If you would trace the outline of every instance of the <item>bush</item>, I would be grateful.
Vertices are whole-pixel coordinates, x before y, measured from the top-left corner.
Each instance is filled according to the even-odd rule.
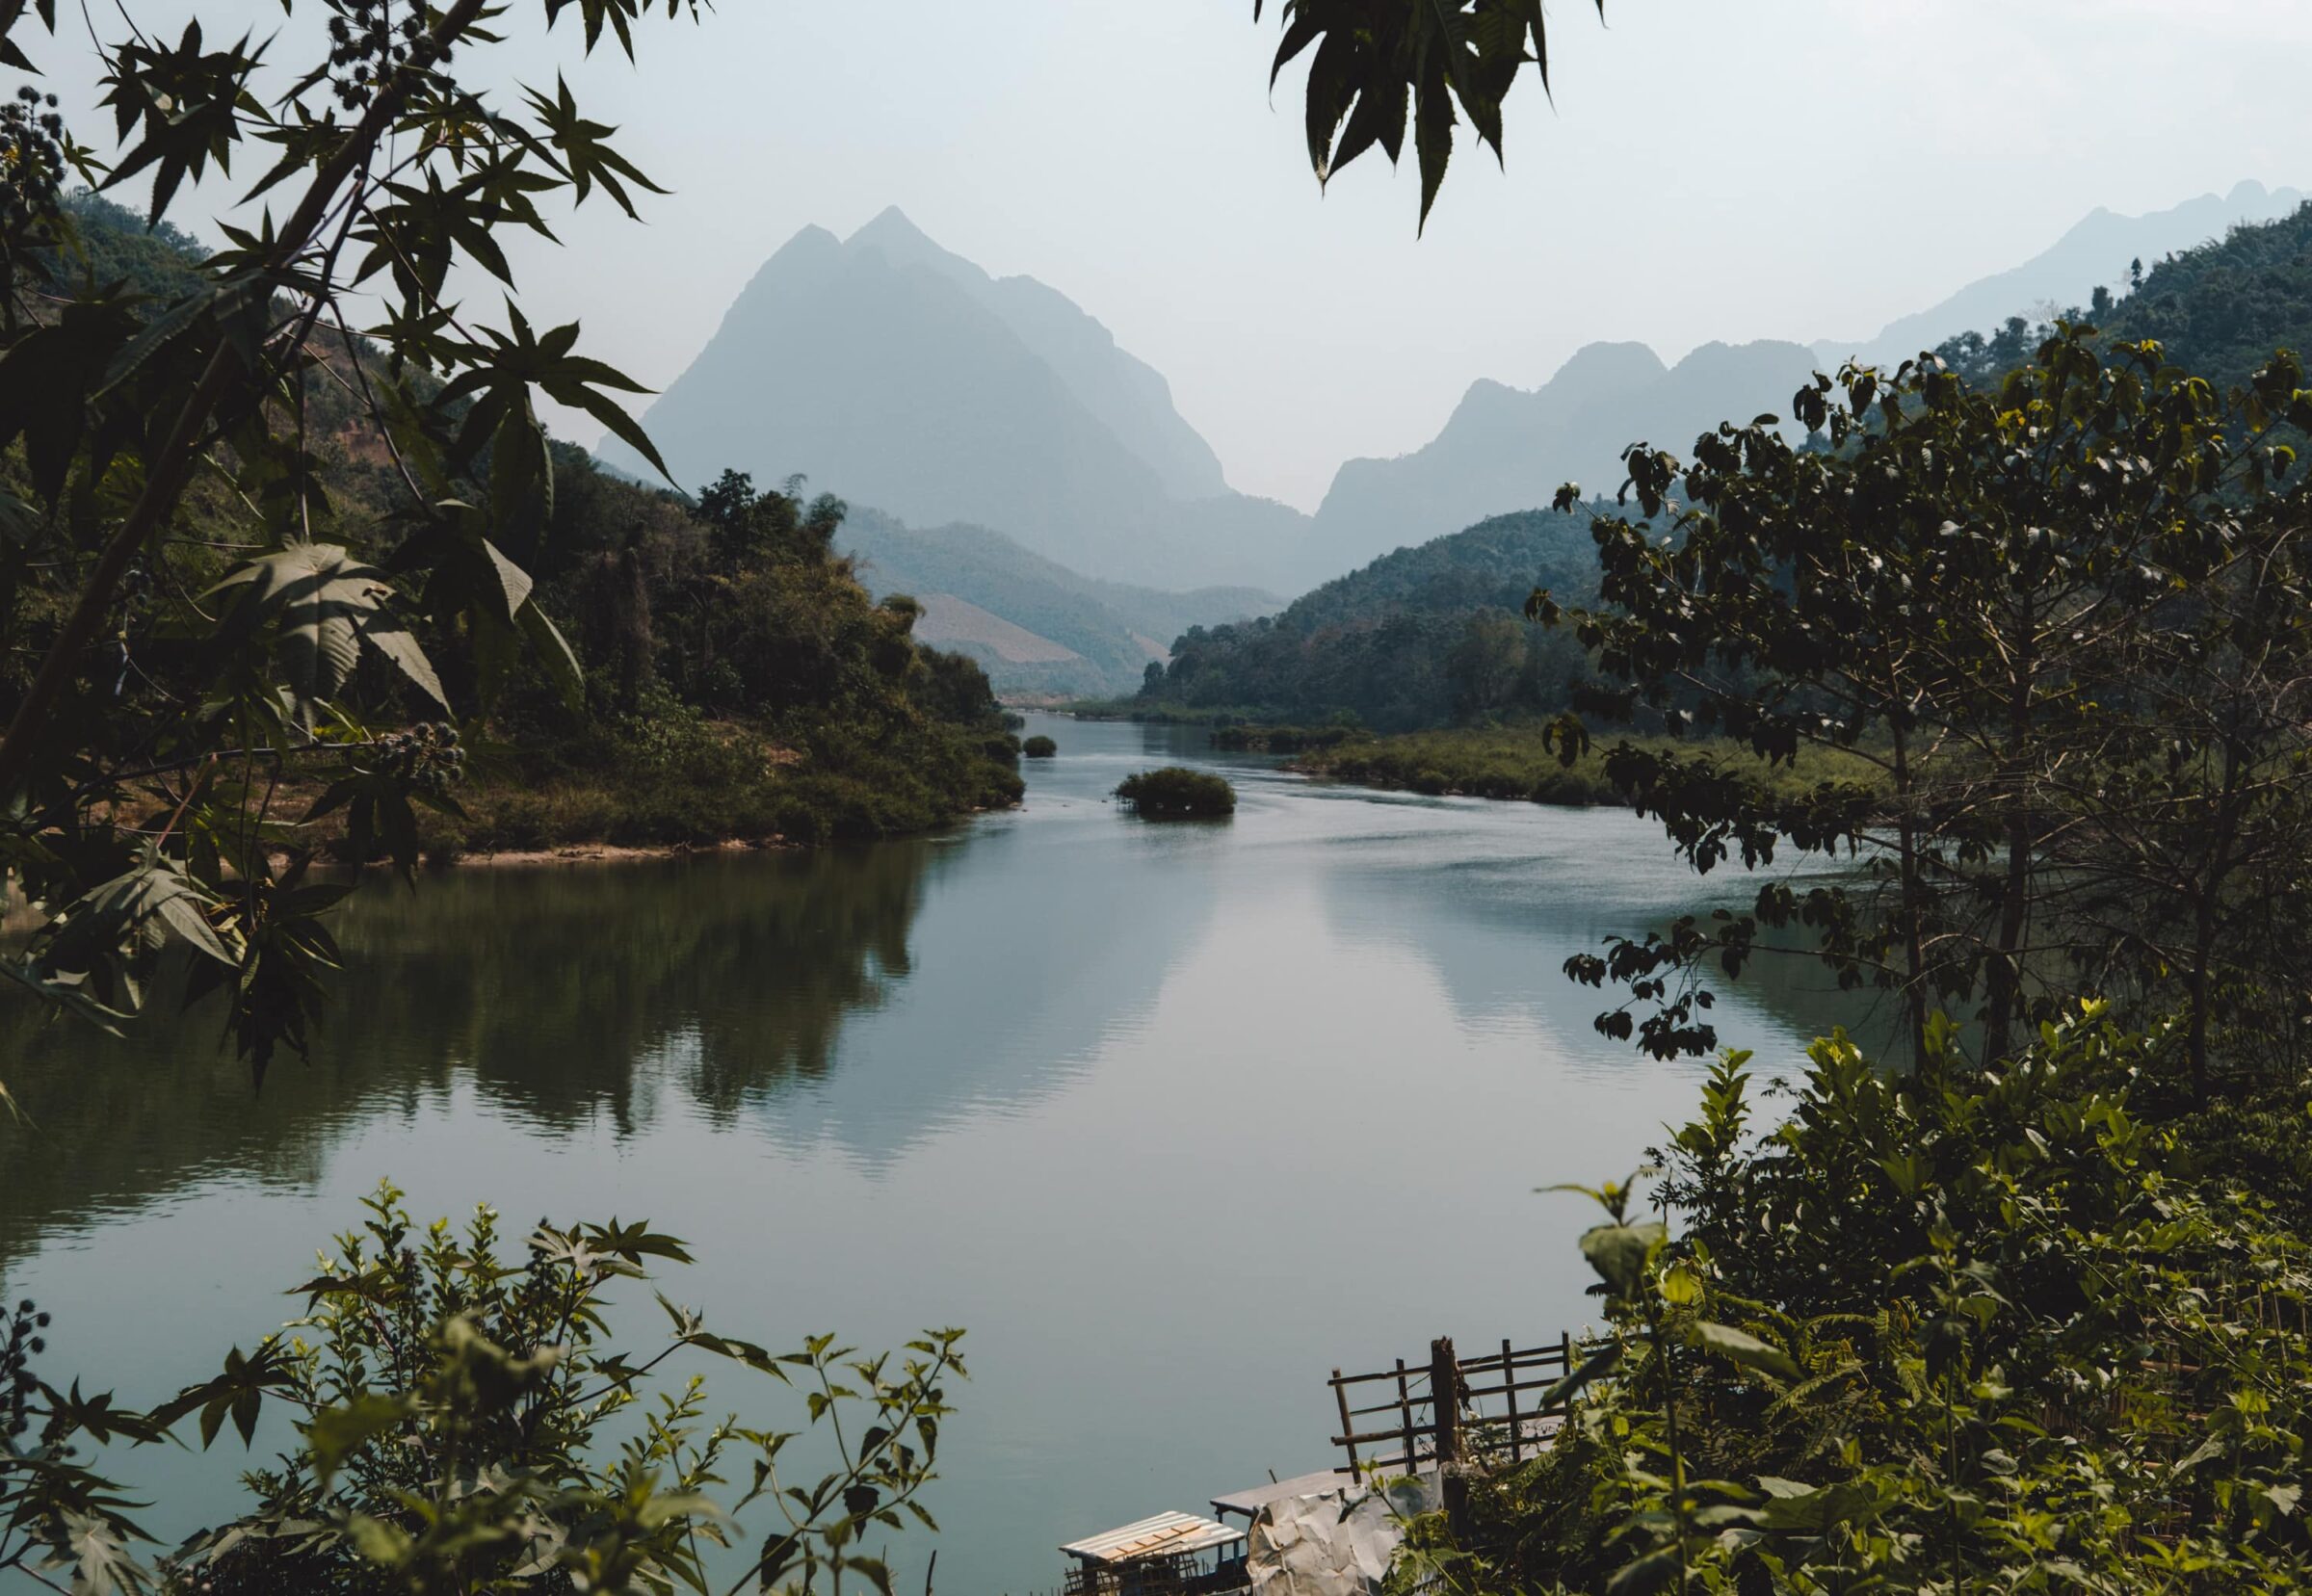
[[[1146,819],[1219,818],[1232,814],[1237,801],[1233,787],[1224,779],[1213,773],[1181,767],[1169,767],[1131,775],[1117,788],[1115,795],[1125,805]]]
[[[932,1479],[947,1380],[963,1377],[957,1330],[929,1331],[898,1354],[862,1355],[825,1335],[784,1353],[711,1331],[696,1312],[660,1297],[672,1329],[659,1349],[614,1342],[609,1298],[619,1281],[643,1282],[647,1267],[690,1261],[677,1239],[616,1221],[505,1235],[488,1208],[464,1226],[417,1226],[388,1186],[296,1293],[304,1314],[149,1415],[52,1388],[29,1373],[50,1321],[29,1302],[0,1317],[0,1583],[23,1572],[55,1590],[260,1596],[325,1591],[344,1596],[475,1596],[507,1590],[632,1592],[706,1589],[705,1547],[749,1547],[744,1587],[801,1591],[889,1585],[882,1549],[907,1524]],[[109,1438],[159,1443],[196,1414],[204,1450],[228,1428],[249,1445],[267,1407],[286,1411],[297,1433],[275,1466],[243,1476],[254,1502],[241,1518],[196,1534],[156,1569],[138,1562],[128,1501],[79,1458]],[[703,1375],[655,1372],[675,1350],[771,1377],[804,1408],[800,1433],[714,1414]],[[736,1515],[750,1506],[768,1540],[746,1535]]]
[[[1048,736],[1038,734],[1026,739],[1023,745],[1023,753],[1030,758],[1051,758],[1057,753],[1057,746],[1054,740]]]
[[[2296,1511],[2312,1412],[2312,1250],[2253,1180],[2301,1167],[2302,1094],[2284,1132],[2277,1104],[2239,1115],[2230,1139],[2276,1149],[2247,1180],[2189,1143],[2210,1122],[2169,1112],[2174,1031],[2126,1034],[2088,1004],[2012,1062],[1974,1071],[1956,1053],[1957,1027],[1934,1021],[1921,1074],[1889,1074],[1840,1035],[1815,1044],[1781,1126],[1757,1134],[1744,1055],[1728,1055],[1704,1087],[1701,1116],[1673,1135],[1656,1192],[1610,1183],[1590,1193],[1605,1211],[1582,1241],[1610,1321],[1563,1390],[1575,1397],[1557,1442],[1535,1462],[1472,1481],[1463,1534],[1424,1520],[1390,1583],[1392,1591],[1695,1590],[1819,1595],[1834,1591],[2263,1591],[2312,1586],[2312,1527]],[[1682,1220],[1679,1235],[1644,1213],[1657,1207]]]

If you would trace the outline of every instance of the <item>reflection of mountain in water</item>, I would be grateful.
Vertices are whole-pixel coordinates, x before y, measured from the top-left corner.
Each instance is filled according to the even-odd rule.
[[[1087,808],[1078,825],[1051,816],[1035,829],[993,822],[950,852],[916,920],[913,939],[920,955],[904,1001],[851,1017],[843,1030],[842,1067],[781,1098],[764,1123],[784,1141],[830,1143],[870,1166],[885,1166],[924,1134],[965,1112],[1015,1111],[1071,1076],[1111,1035],[1142,1025],[1169,969],[1196,944],[1213,911],[1224,854],[1179,831],[1117,834],[1124,823],[1108,808]]]
[[[467,871],[428,882],[415,896],[378,884],[360,894],[340,929],[354,978],[338,982],[311,1065],[278,1061],[260,1091],[251,1091],[246,1067],[217,1049],[215,1017],[200,1008],[174,1023],[165,995],[143,1031],[126,1043],[39,1019],[18,1004],[0,1009],[0,1044],[11,1086],[38,1131],[0,1123],[0,1265],[47,1229],[166,1196],[186,1183],[221,1173],[302,1182],[357,1122],[441,1097],[463,1076],[490,1105],[551,1131],[608,1114],[622,1132],[649,1112],[649,1093],[670,1086],[722,1123],[749,1094],[827,1075],[845,1015],[877,1006],[909,968],[908,934],[933,850],[905,843],[854,852],[550,871]],[[687,1039],[677,1079],[643,1080],[635,1060],[670,1055],[676,1035]]]
[[[1577,985],[1562,973],[1567,955],[1598,951],[1603,937],[1663,928],[1678,914],[1744,908],[1757,891],[1757,878],[1730,869],[1698,878],[1671,855],[1657,827],[1614,809],[1552,810],[1547,827],[1534,826],[1524,806],[1476,807],[1456,799],[1456,824],[1431,830],[1417,818],[1432,805],[1405,798],[1408,824],[1369,867],[1330,869],[1323,874],[1328,918],[1344,938],[1381,942],[1432,968],[1464,1024],[1486,1025],[1506,1019],[1559,1035],[1581,1036],[1615,995]],[[1869,1040],[1875,1009],[1867,994],[1840,996],[1829,974],[1809,960],[1757,959],[1739,982],[1711,981],[1721,1000],[1713,1017],[1724,1044],[1768,1048],[1758,1063],[1770,1073],[1795,1064],[1805,1040],[1840,1023]],[[1521,847],[1502,847],[1495,827],[1515,826]],[[1608,1043],[1608,1056],[1618,1061],[1630,1049]]]
[[[1217,857],[1183,834],[1126,835],[1111,810],[1086,803],[1076,824],[1044,825],[1033,844],[1014,823],[994,819],[951,844],[913,840],[849,851],[541,871],[467,870],[427,881],[415,895],[376,883],[358,897],[339,929],[353,977],[337,983],[310,1064],[277,1061],[260,1092],[218,1040],[215,1015],[197,1008],[179,1022],[163,995],[144,1029],[125,1043],[0,1006],[0,1049],[10,1085],[38,1131],[0,1121],[0,1271],[47,1233],[158,1201],[211,1176],[302,1184],[363,1124],[439,1104],[457,1090],[547,1137],[604,1122],[621,1138],[665,1112],[694,1112],[717,1128],[743,1127],[789,1145],[826,1144],[874,1168],[960,1113],[1010,1110],[1057,1085],[1114,1029],[1138,1023],[1168,969],[1210,916]]]

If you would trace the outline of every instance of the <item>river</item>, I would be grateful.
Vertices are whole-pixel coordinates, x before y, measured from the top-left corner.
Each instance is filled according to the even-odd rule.
[[[283,1321],[316,1246],[355,1221],[357,1197],[390,1175],[422,1218],[494,1201],[510,1219],[644,1218],[687,1240],[700,1261],[664,1283],[728,1332],[781,1346],[822,1329],[880,1347],[927,1325],[965,1324],[973,1374],[942,1442],[938,1588],[970,1596],[1056,1586],[1058,1542],[1331,1461],[1328,1373],[1418,1358],[1439,1333],[1477,1347],[1553,1336],[1591,1317],[1574,1239],[1592,1215],[1539,1185],[1628,1175],[1664,1124],[1691,1110],[1701,1064],[1650,1062],[1591,1030],[1598,996],[1559,974],[1565,955],[1695,905],[1701,893],[1652,827],[1623,814],[1376,794],[1309,783],[1256,756],[1215,754],[1196,731],[1035,719],[1060,757],[1026,763],[1026,803],[939,837],[818,853],[719,855],[595,868],[469,869],[358,894],[341,928],[357,977],[332,1005],[310,1064],[286,1059],[255,1091],[202,1013],[121,1044],[0,1007],[6,1076],[39,1129],[0,1126],[0,1281],[58,1315],[48,1373],[150,1403]],[[119,1459],[171,1535],[233,1510],[240,1452],[148,1450]],[[1151,825],[1118,811],[1105,796],[1130,771],[1173,761],[1223,769],[1242,798],[1231,822]],[[1717,1010],[1723,1039],[1787,1062],[1824,1006],[1816,993],[1735,994]],[[731,1369],[716,1400],[771,1423],[798,1423],[775,1389]],[[902,1589],[921,1582],[921,1537],[895,1547]]]

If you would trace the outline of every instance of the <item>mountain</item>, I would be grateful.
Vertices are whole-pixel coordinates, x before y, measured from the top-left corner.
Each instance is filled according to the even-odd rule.
[[[925,606],[913,633],[919,641],[977,658],[999,692],[1107,696],[1137,692],[1149,662],[1168,659],[1167,641],[1194,626],[1235,620],[1279,608],[1284,601],[1265,589],[1226,587],[1173,593],[1088,578],[1031,552],[999,532],[959,523],[920,531],[877,511],[854,510],[838,535],[838,547],[857,560],[859,578],[880,597],[906,591]]]
[[[2207,194],[2166,210],[2139,216],[2121,216],[2100,206],[2069,229],[2052,247],[2017,267],[1973,282],[1931,308],[1897,320],[1867,340],[1818,342],[1813,351],[1825,369],[1833,370],[1851,356],[1889,365],[1934,348],[1953,335],[1995,328],[2012,315],[2039,321],[2048,307],[2086,304],[2098,285],[2125,293],[2130,264],[2139,261],[2148,270],[2167,255],[2220,238],[2235,225],[2268,222],[2295,212],[2306,197],[2294,188],[2270,189],[2246,179],[2222,196]]]
[[[1765,409],[1780,411],[1815,363],[1812,352],[1799,344],[1766,341],[1741,345],[1706,344],[1669,367],[1642,343],[1593,343],[1578,351],[1539,390],[1518,390],[1488,379],[1473,383],[1436,439],[1410,454],[1388,459],[1353,458],[1340,468],[1316,517],[1319,540],[1349,561],[1403,545],[1415,544],[1491,515],[1547,505],[1564,481],[1610,491],[1623,480],[1620,452],[1640,440],[1685,455],[1696,434],[1727,419],[1746,420]]]
[[[893,208],[842,241],[820,227],[805,227],[770,258],[730,307],[715,336],[644,418],[679,484],[696,485],[730,466],[770,482],[802,472],[814,485],[916,525],[964,522],[999,529],[1039,554],[1104,577],[1177,588],[1224,582],[1295,588],[1331,568],[1310,549],[1308,519],[1288,507],[1233,493],[1211,449],[1175,410],[1164,377],[1118,347],[1106,328],[1059,292],[1028,277],[996,278],[936,245]],[[604,458],[631,471],[641,462],[612,439]]]
[[[1292,723],[1309,724],[1348,713],[1377,730],[1408,730],[1464,718],[1563,707],[1564,682],[1580,668],[1580,648],[1570,635],[1527,624],[1521,607],[1536,585],[1550,587],[1563,602],[1588,602],[1597,591],[1596,555],[1586,510],[1563,515],[1540,510],[1491,517],[1459,532],[1388,554],[1302,596],[1278,614],[1244,623],[1193,629],[1176,640],[1165,677],[1145,690],[1149,699]]]

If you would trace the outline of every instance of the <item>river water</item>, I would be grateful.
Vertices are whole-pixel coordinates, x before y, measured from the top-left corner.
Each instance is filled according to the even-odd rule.
[[[0,1281],[58,1315],[49,1367],[142,1405],[203,1375],[288,1316],[315,1246],[355,1222],[356,1198],[389,1175],[422,1219],[491,1201],[519,1222],[640,1217],[688,1240],[700,1262],[662,1282],[729,1333],[782,1347],[821,1329],[881,1347],[927,1325],[964,1324],[973,1375],[943,1436],[938,1588],[972,1595],[1055,1586],[1058,1542],[1333,1461],[1327,1373],[1419,1359],[1439,1333],[1473,1347],[1552,1337],[1590,1317],[1575,1238],[1592,1216],[1539,1185],[1627,1176],[1665,1123],[1688,1114],[1701,1065],[1654,1063],[1592,1032],[1598,995],[1562,978],[1564,956],[1704,901],[1653,827],[1619,813],[1381,795],[1309,783],[1258,757],[1215,754],[1196,731],[1037,719],[1061,755],[1028,765],[1025,805],[939,837],[811,854],[722,855],[610,867],[461,871],[359,894],[342,927],[357,981],[333,1002],[311,1063],[281,1061],[257,1092],[201,1014],[120,1044],[0,1008],[5,1075],[39,1129],[0,1126]],[[146,1450],[117,1461],[160,1504],[148,1520],[171,1535],[233,1510],[240,1452]],[[1223,769],[1242,800],[1228,823],[1150,825],[1106,798],[1123,774],[1162,762]],[[1723,1038],[1777,1067],[1827,1011],[1820,993],[1732,992],[1717,1010]],[[764,1423],[798,1425],[777,1390],[731,1369],[717,1399]],[[921,1537],[893,1546],[903,1589],[921,1580]]]

